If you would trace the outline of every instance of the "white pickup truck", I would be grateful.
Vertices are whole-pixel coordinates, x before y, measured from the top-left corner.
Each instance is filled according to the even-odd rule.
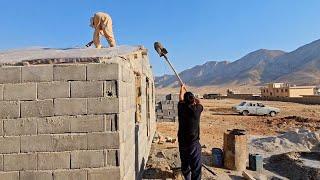
[[[233,106],[232,109],[238,113],[241,114],[245,116],[250,115],[269,115],[273,117],[280,112],[280,109],[272,107],[266,106],[263,104],[259,102],[249,102],[243,101],[245,102],[242,102],[238,105],[237,106]]]

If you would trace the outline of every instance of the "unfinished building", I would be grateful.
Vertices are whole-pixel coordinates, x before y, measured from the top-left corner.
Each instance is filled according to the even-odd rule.
[[[0,74],[0,179],[13,180],[65,180],[140,179],[149,154],[151,144],[155,129],[155,110],[154,81],[146,50],[142,47],[121,46],[116,48],[100,49],[31,49],[0,52],[1,67]]]

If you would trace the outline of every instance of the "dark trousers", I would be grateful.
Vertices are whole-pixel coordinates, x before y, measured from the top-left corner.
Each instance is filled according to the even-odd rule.
[[[180,156],[181,162],[181,167],[182,173],[185,179],[186,180],[201,180],[201,169],[202,165],[201,158],[201,146],[199,142],[200,141],[197,141],[188,146],[185,146],[179,145]]]

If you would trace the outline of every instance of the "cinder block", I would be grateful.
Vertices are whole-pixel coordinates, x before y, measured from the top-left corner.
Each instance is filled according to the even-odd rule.
[[[21,67],[1,67],[0,70],[0,84],[11,83],[20,83],[21,81]]]
[[[111,177],[116,180],[121,179],[120,176],[120,168],[113,168],[109,167],[111,168],[105,168],[93,169],[89,169],[88,172],[88,180],[99,180],[108,179],[108,177]]]
[[[57,115],[78,115],[87,114],[87,99],[77,98],[69,98],[71,99],[64,98],[54,99],[54,114]]]
[[[104,84],[104,96],[107,97],[118,97],[118,94],[117,81],[105,81]]]
[[[37,96],[36,83],[23,83],[19,84],[5,84],[4,87],[4,94],[3,96],[4,100],[33,100],[37,99]]]
[[[71,132],[103,132],[104,130],[104,116],[102,115],[89,115],[85,116],[77,116],[73,118],[70,119],[71,128]]]
[[[72,81],[71,84],[71,97],[74,98],[80,98],[97,97],[103,97],[103,82],[101,81]]]
[[[38,100],[36,101],[25,101],[21,102],[21,117],[44,117],[53,116],[53,100]]]
[[[91,168],[104,167],[105,163],[104,162],[104,158],[105,156],[103,150],[99,151],[75,151],[71,152],[71,167],[72,169],[83,168]]]
[[[119,133],[117,132],[108,132],[104,133],[92,133],[88,134],[88,149],[94,150],[99,149],[118,149],[119,147]]]
[[[119,129],[118,125],[119,127],[118,116],[115,114],[108,114],[110,115],[105,115],[105,131],[116,131]]]
[[[4,85],[2,84],[0,84],[0,98],[1,102],[3,99],[3,95]]]
[[[90,80],[115,80],[119,79],[119,65],[117,64],[88,64],[87,67],[87,79]]]
[[[52,173],[51,171],[21,171],[20,174],[20,180],[53,180]]]
[[[129,82],[133,81],[133,78],[134,76],[131,69],[130,71],[129,68],[124,68],[126,67],[122,68],[122,81],[125,82]]]
[[[120,151],[118,148],[117,150],[113,149],[114,150],[106,150],[106,165],[113,166],[119,166],[120,164]]]
[[[3,171],[3,155],[1,153],[0,158],[0,171]],[[1,180],[1,176],[0,179]]]
[[[49,153],[38,153],[38,170],[47,170],[64,169],[70,169],[70,153],[68,152],[54,152]]]
[[[53,68],[53,75],[54,81],[61,81],[78,80],[86,80],[86,65],[80,64],[74,64],[64,65],[60,64],[62,65],[54,65]]]
[[[47,99],[62,98],[66,98],[70,97],[70,87],[69,82],[48,82],[46,83],[39,83],[37,84],[38,92],[38,99]]]
[[[20,117],[20,106],[19,102],[15,101],[0,101],[0,118],[16,118]]]
[[[53,145],[54,151],[64,151],[81,150],[86,150],[87,148],[87,137],[85,134],[81,135],[71,134],[69,135],[53,135]]]
[[[34,66],[26,66],[22,67],[22,82],[48,82],[53,80],[53,66],[51,65],[38,65]]]
[[[3,121],[4,120],[0,119],[0,136],[3,136],[4,134]]]
[[[21,152],[49,152],[53,151],[53,143],[52,136],[50,135],[34,135],[30,136],[21,136]]]
[[[4,155],[4,171],[15,171],[32,170],[36,170],[37,168],[37,155],[33,153],[27,153],[23,154],[12,154]]]
[[[54,117],[50,117],[38,119],[38,133],[41,134],[54,134],[65,133],[70,132],[70,117],[68,116],[56,116]]]
[[[14,119],[4,120],[3,127],[4,125],[4,134],[7,136],[13,136],[28,135],[32,135],[37,134],[37,118],[21,118],[17,119]]]
[[[53,174],[54,180],[87,180],[87,170],[62,170],[58,171],[54,171]]]
[[[19,171],[14,171],[16,172],[0,172],[0,180],[19,180]]]
[[[0,154],[12,153],[16,153],[20,152],[20,137],[16,136],[12,136],[8,137],[0,137]]]
[[[118,113],[119,111],[119,99],[117,98],[89,98],[88,101],[88,114],[99,114],[114,113]]]

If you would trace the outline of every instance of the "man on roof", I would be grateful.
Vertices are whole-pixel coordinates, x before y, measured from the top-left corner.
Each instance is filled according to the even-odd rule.
[[[110,16],[106,13],[100,12],[96,12],[92,18],[91,16],[90,22],[90,26],[95,29],[94,30],[93,38],[93,42],[96,48],[100,49],[102,46],[100,42],[100,34],[104,36],[107,40],[109,44],[110,47],[115,47],[116,45],[116,44],[113,32],[112,24],[112,20]]]

